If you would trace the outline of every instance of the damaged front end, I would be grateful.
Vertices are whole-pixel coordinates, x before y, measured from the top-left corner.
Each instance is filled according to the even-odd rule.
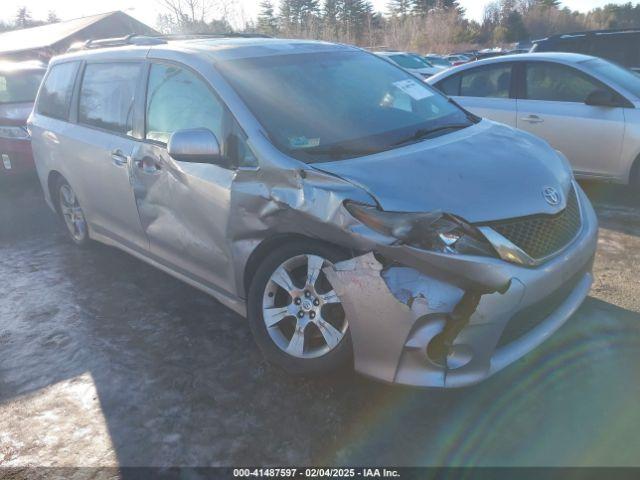
[[[391,242],[379,243],[373,251],[325,269],[325,273],[341,299],[349,322],[353,344],[355,369],[361,373],[387,382],[426,387],[459,387],[475,384],[509,365],[536,347],[567,321],[586,297],[592,282],[591,272],[598,224],[590,205],[584,209],[582,229],[571,248],[537,268],[506,261],[474,227],[453,216],[441,213],[413,214],[386,213],[373,207],[346,202],[345,208],[359,221],[378,233],[396,239]],[[510,323],[524,324],[513,338],[507,335]],[[545,303],[552,308],[541,308]]]

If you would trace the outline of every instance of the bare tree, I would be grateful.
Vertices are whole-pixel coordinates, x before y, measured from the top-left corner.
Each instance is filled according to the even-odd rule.
[[[240,11],[237,0],[160,0],[160,4],[166,12],[159,15],[157,20],[158,28],[165,33],[224,33],[232,30],[232,23],[246,24],[244,13]]]

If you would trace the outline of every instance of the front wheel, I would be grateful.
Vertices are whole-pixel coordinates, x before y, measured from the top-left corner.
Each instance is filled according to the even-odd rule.
[[[321,243],[300,241],[288,244],[274,251],[259,267],[251,283],[248,301],[248,317],[255,340],[267,359],[291,373],[304,375],[324,373],[343,367],[351,362],[352,348],[347,319],[339,299],[333,287],[322,270],[345,258],[340,252]]]

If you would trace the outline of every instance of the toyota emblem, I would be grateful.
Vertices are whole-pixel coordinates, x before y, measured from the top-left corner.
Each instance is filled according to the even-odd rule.
[[[543,195],[547,203],[552,206],[558,206],[561,201],[561,195],[555,188],[551,187],[545,187],[543,190]]]

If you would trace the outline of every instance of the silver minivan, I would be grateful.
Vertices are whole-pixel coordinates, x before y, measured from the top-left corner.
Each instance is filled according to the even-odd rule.
[[[476,117],[400,68],[356,47],[319,42],[252,38],[166,40],[133,36],[109,48],[87,48],[52,59],[29,124],[40,181],[49,204],[62,218],[72,241],[82,247],[92,240],[115,246],[210,294],[246,318],[265,357],[290,372],[308,375],[352,366],[360,373],[388,382],[419,386],[454,387],[474,384],[503,369],[540,344],[569,319],[590,292],[598,222],[589,201],[574,179],[566,159],[534,136]]]

